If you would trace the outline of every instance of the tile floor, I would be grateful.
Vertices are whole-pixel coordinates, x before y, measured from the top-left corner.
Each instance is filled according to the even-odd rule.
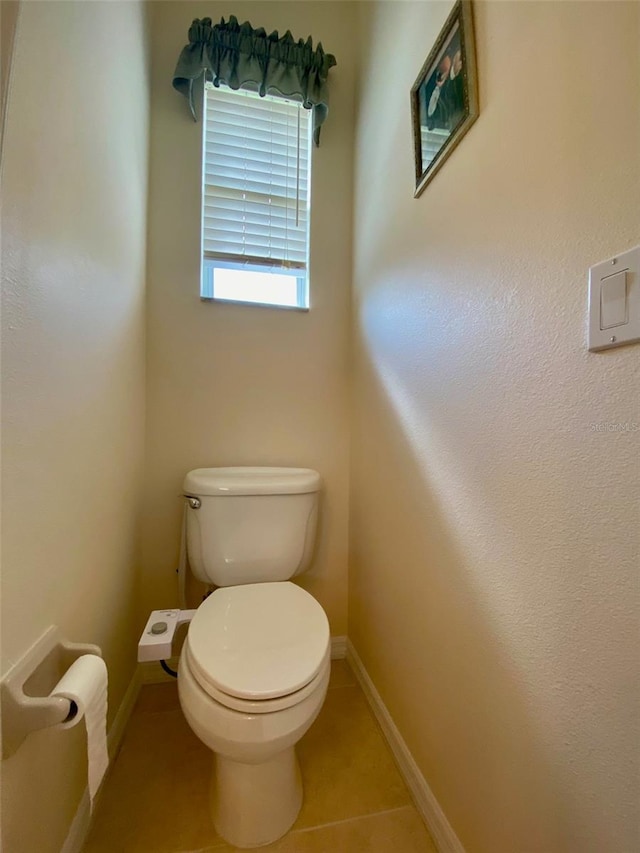
[[[410,798],[386,744],[352,672],[344,661],[334,661],[329,691],[322,712],[298,746],[305,794],[304,804],[295,825],[285,837],[262,850],[277,853],[438,853]],[[212,756],[190,730],[180,711],[175,683],[144,686],[128,726],[121,749],[102,792],[85,853],[227,853],[237,850],[216,836],[206,807]]]

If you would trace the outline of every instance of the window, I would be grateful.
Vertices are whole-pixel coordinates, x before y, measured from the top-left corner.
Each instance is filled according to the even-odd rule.
[[[205,88],[202,236],[202,298],[307,309],[308,305],[308,256],[311,111],[291,101],[209,85]]]

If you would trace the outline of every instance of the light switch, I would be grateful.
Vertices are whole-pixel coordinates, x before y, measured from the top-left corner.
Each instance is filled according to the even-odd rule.
[[[588,337],[588,349],[593,352],[640,341],[640,245],[589,268]]]
[[[628,322],[627,302],[626,298],[627,276],[627,271],[625,270],[607,277],[601,281],[600,320],[600,326],[603,330],[622,325]]]

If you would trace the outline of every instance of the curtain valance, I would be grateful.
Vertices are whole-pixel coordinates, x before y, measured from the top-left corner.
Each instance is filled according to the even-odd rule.
[[[329,69],[336,64],[335,56],[324,52],[321,42],[314,50],[311,35],[306,41],[295,41],[289,30],[281,38],[276,30],[268,35],[263,28],[254,29],[248,21],[240,25],[234,15],[226,23],[223,17],[219,23],[214,25],[210,18],[195,19],[188,32],[189,44],[184,47],[179,58],[173,78],[173,86],[188,98],[192,114],[196,121],[193,87],[202,76],[217,87],[222,83],[235,90],[242,88],[258,92],[262,96],[269,94],[300,100],[305,108],[313,110],[313,133],[315,144],[319,144],[320,128],[328,113],[327,81]]]

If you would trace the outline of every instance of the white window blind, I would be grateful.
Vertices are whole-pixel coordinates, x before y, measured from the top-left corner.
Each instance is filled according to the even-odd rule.
[[[205,91],[202,242],[203,250],[202,296],[307,308],[307,281],[311,112],[296,103],[268,96],[261,98],[257,94],[208,86]]]

